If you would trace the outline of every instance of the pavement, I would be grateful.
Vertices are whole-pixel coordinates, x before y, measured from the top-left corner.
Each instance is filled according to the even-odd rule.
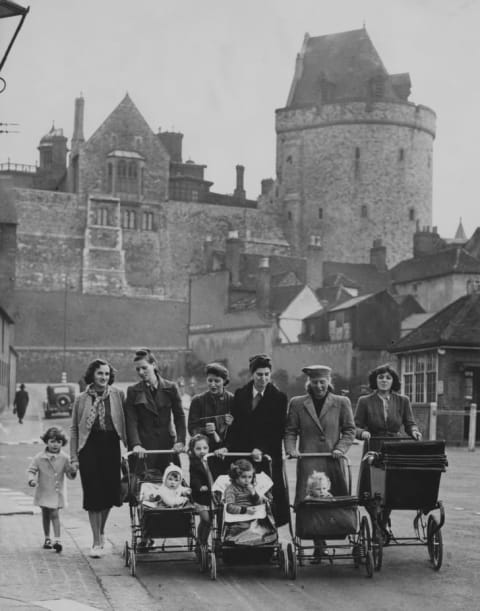
[[[122,551],[125,540],[130,538],[130,523],[127,505],[112,510],[107,526],[105,556],[94,560],[87,555],[92,540],[87,514],[81,507],[81,490],[78,478],[68,483],[70,506],[61,512],[63,553],[42,549],[43,539],[40,514],[36,516],[31,497],[32,491],[18,478],[29,458],[41,450],[39,436],[44,428],[50,424],[32,416],[20,426],[11,412],[0,414],[0,505],[0,611],[49,609],[53,611],[124,610],[144,611],[159,611],[172,608],[167,598],[160,602],[152,589],[152,581],[131,577],[122,557]],[[480,452],[469,452],[464,448],[448,448],[449,468],[442,478],[442,496],[446,501],[446,511],[449,528],[450,549],[459,544],[467,551],[466,560],[473,570],[472,560],[477,552],[469,537],[464,542],[458,539],[462,533],[480,532],[480,496],[478,492],[478,474],[480,467]],[[354,466],[353,481],[355,481],[361,450],[361,446],[354,446],[349,453]],[[191,593],[187,579],[183,584],[183,604],[187,604]],[[69,421],[65,420],[64,428],[68,429]],[[154,587],[161,587],[157,580]]]

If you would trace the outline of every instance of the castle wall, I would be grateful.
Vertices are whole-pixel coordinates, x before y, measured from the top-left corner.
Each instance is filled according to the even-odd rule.
[[[432,224],[432,156],[435,131],[435,113],[426,107],[388,102],[365,103],[361,101],[300,109],[279,109],[276,118],[277,142],[277,170],[280,204],[283,209],[283,223],[287,236],[301,252],[310,235],[320,235],[325,256],[330,260],[350,262],[368,262],[369,252],[374,239],[381,238],[387,249],[387,265],[391,266],[401,260],[410,257],[417,219],[422,226]]]

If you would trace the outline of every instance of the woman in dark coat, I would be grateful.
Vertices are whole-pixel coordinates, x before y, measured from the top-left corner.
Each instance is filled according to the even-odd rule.
[[[127,388],[126,407],[126,419],[128,448],[139,454],[139,458],[143,458],[146,450],[162,450],[173,449],[177,453],[184,451],[186,434],[185,417],[178,389],[173,382],[163,379],[159,374],[157,361],[149,349],[143,349],[136,352],[134,359],[135,368],[142,381]],[[160,454],[148,456],[148,467],[163,470],[170,461],[180,465],[179,458]],[[171,425],[172,413],[175,428],[173,432]]]
[[[277,526],[281,526],[289,521],[289,508],[283,475],[282,443],[285,429],[287,406],[287,396],[277,388],[271,381],[272,362],[269,356],[263,354],[250,357],[249,367],[252,379],[249,383],[235,392],[232,410],[233,421],[226,436],[226,446],[230,452],[251,452],[254,462],[261,460],[262,454],[267,454],[272,458],[273,500],[273,512]]]
[[[29,401],[29,395],[25,389],[25,385],[21,384],[19,389],[16,393],[14,399],[14,408],[13,413],[17,415],[19,423],[23,424],[23,420]]]
[[[229,370],[219,363],[211,363],[206,366],[206,379],[208,390],[193,397],[189,408],[188,429],[190,436],[201,434],[208,436],[210,451],[213,451],[223,445],[226,433],[233,420],[231,413],[233,401],[233,394],[224,389],[229,382]]]

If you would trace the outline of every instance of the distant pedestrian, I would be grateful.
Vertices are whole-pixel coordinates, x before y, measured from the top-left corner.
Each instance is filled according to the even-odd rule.
[[[68,457],[60,448],[67,444],[67,439],[62,429],[55,427],[50,427],[41,438],[46,445],[45,449],[34,457],[27,471],[29,486],[36,488],[34,496],[34,504],[41,507],[43,527],[45,539],[43,549],[53,549],[59,554],[62,550],[59,510],[66,505],[66,490],[64,476],[73,479],[76,475],[76,469],[72,466]],[[50,522],[53,526],[54,536],[53,544],[50,536]]]
[[[23,424],[23,420],[29,401],[29,397],[28,393],[25,389],[25,385],[22,383],[19,390],[15,393],[13,413],[17,415],[19,424]]]

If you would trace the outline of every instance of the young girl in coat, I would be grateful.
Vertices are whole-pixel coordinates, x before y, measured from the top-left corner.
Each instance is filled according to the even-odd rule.
[[[27,471],[29,486],[36,488],[34,496],[34,504],[41,507],[43,527],[45,539],[43,549],[53,549],[59,554],[63,549],[60,537],[60,528],[59,509],[66,505],[66,492],[64,478],[65,474],[70,480],[76,476],[76,469],[72,466],[68,457],[61,449],[67,442],[67,438],[61,429],[56,427],[50,427],[41,438],[46,445],[45,449],[34,457]],[[54,539],[53,545],[50,536],[50,523],[53,523]]]
[[[203,434],[196,434],[191,439],[189,445],[190,473],[190,485],[192,492],[192,499],[195,504],[200,520],[198,527],[197,535],[199,544],[206,545],[209,537],[211,526],[210,510],[211,498],[211,476],[208,465],[206,460],[206,456],[209,452],[209,440],[207,436]]]

